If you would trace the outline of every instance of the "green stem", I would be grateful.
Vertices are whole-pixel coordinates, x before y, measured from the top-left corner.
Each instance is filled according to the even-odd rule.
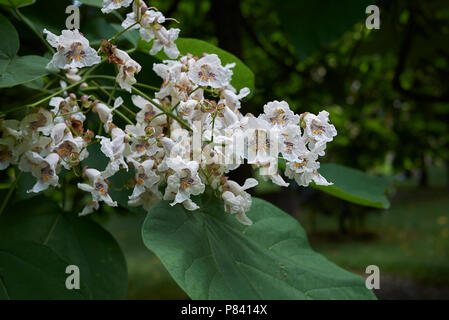
[[[145,88],[156,91],[158,91],[161,89],[153,86],[152,86],[140,83],[136,83],[133,85]]]
[[[20,179],[23,172],[21,171],[20,171],[16,178],[16,179],[9,189],[9,190],[5,198],[2,203],[1,207],[0,208],[0,216],[1,216],[5,208],[17,185]]]
[[[19,18],[33,31],[42,42],[48,49],[53,55],[55,52],[54,48],[45,40],[43,36],[35,27],[30,20],[23,15],[19,10],[20,9],[16,8],[15,11]]]
[[[134,123],[127,117],[122,113],[119,110],[115,109],[116,110],[112,111],[121,117],[127,122],[132,125],[134,125]],[[92,81],[97,88],[101,91],[105,93],[105,94],[109,96],[110,95],[107,91],[102,88],[101,87],[99,84],[94,81]]]
[[[121,35],[132,28],[133,27],[140,23],[139,22],[135,22],[135,23],[131,25],[123,30],[119,32],[107,41],[112,42]]]
[[[111,94],[110,93],[109,98],[107,104],[109,106],[111,104],[112,100],[114,97],[115,92],[117,87],[117,82],[115,82],[114,87]]]
[[[134,87],[132,87],[132,90],[136,92],[136,93],[140,95],[144,98],[149,101],[155,106],[162,112],[167,115],[167,116],[172,118],[182,125],[184,128],[190,131],[193,131],[187,123],[183,120],[178,117],[172,113],[165,110],[162,106],[147,95],[145,93]]]
[[[115,101],[115,98],[108,92],[96,82],[95,81],[91,81],[97,86],[97,88],[101,91],[111,99],[111,96],[114,101]],[[120,106],[127,111],[129,113],[135,117],[136,115],[137,114],[125,105],[123,104]],[[110,103],[109,101],[107,105],[110,105]]]

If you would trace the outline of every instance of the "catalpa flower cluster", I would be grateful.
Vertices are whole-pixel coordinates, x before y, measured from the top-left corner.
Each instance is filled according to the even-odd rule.
[[[22,121],[4,119],[0,124],[2,135],[0,142],[0,169],[5,169],[11,164],[18,165],[20,170],[31,173],[37,180],[30,192],[40,192],[59,185],[58,173],[65,169],[81,173],[78,188],[91,196],[80,215],[85,215],[97,210],[102,202],[113,207],[118,205],[108,192],[111,186],[110,178],[122,171],[132,172],[134,178],[122,188],[128,190],[128,206],[141,206],[147,210],[161,199],[193,211],[200,208],[194,197],[211,188],[214,194],[223,200],[224,209],[246,225],[252,224],[246,213],[251,209],[251,197],[247,190],[259,184],[255,178],[249,178],[241,185],[227,177],[229,172],[246,163],[259,170],[261,177],[283,187],[290,185],[285,178],[294,179],[299,186],[332,184],[317,172],[320,166],[318,158],[325,155],[326,146],[337,134],[335,127],[329,123],[329,114],[323,110],[317,115],[306,112],[296,115],[285,101],[272,101],[263,106],[263,113],[258,116],[241,113],[243,99],[251,93],[248,88],[235,89],[231,83],[235,64],[224,64],[216,54],[204,54],[200,57],[189,54],[180,57],[175,42],[180,29],[167,29],[162,25],[167,19],[157,10],[148,8],[143,1],[105,0],[102,11],[108,13],[118,8],[132,6],[132,11],[123,23],[124,30],[138,29],[142,40],[153,41],[151,55],[163,50],[170,59],[153,65],[153,71],[163,80],[160,88],[150,95],[136,88],[136,75],[143,67],[126,52],[117,48],[111,39],[102,41],[98,51],[91,48],[87,39],[78,31],[63,30],[61,37],[44,30],[50,44],[58,49],[48,67],[66,70],[67,82],[85,87],[87,78],[77,74],[79,69],[92,66],[103,60],[117,65],[115,80],[120,88],[131,93],[130,98],[136,110],[132,119],[126,118],[128,125],[120,127],[115,120],[124,108],[124,98],[111,96],[108,102],[100,101],[94,96],[83,95],[80,99],[73,93],[51,99],[48,106],[35,107]],[[109,162],[102,168],[80,168],[80,162],[89,157],[87,147],[96,143]],[[86,120],[93,112],[102,124],[97,133],[87,129]],[[278,172],[278,161],[285,162],[285,172]]]

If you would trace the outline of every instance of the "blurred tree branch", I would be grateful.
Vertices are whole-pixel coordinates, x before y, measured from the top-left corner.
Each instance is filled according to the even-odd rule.
[[[395,70],[393,81],[393,87],[394,89],[408,98],[418,101],[435,102],[449,102],[449,94],[444,94],[439,96],[420,93],[415,89],[408,90],[402,87],[400,80],[400,78],[406,67],[408,57],[412,47],[412,38],[414,33],[416,32],[415,9],[410,9],[410,16],[405,29],[404,36],[401,43],[398,55],[398,61]]]

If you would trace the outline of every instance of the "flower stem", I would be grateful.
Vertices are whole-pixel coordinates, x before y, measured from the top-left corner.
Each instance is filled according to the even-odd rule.
[[[53,55],[55,52],[54,48],[46,41],[42,35],[35,27],[30,20],[21,13],[17,7],[15,10],[15,11],[17,15],[37,36],[48,49]]]
[[[133,85],[149,89],[154,91],[158,91],[161,89],[153,86],[152,86],[140,83],[136,83]]]
[[[17,185],[20,179],[23,172],[21,171],[20,170],[14,182],[9,189],[9,190],[5,198],[2,203],[1,207],[0,208],[0,217],[3,212],[5,208]]]
[[[138,24],[140,23],[138,22],[136,22],[134,23],[123,30],[114,35],[114,36],[107,41],[112,42],[121,35],[132,28]]]
[[[122,113],[116,109],[112,112],[116,113],[127,122],[132,125],[134,125],[134,123],[127,117]],[[110,96],[110,94],[105,90],[101,87],[101,85],[94,81],[91,82],[99,89],[99,90],[103,92],[107,95]],[[132,111],[127,108],[127,110]]]
[[[147,95],[145,93],[134,87],[132,87],[132,90],[136,92],[136,93],[140,95],[144,98],[149,101],[155,106],[162,112],[168,116],[172,118],[182,125],[184,128],[190,131],[193,131],[190,127],[185,121],[181,119],[177,116],[172,113],[165,110],[162,106]]]

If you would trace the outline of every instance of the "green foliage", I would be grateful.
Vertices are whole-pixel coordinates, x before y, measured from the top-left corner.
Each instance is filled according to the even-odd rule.
[[[49,297],[58,298],[65,298],[67,290],[64,285],[65,281],[60,279],[59,274],[60,272],[65,280],[65,269],[68,265],[76,265],[80,268],[81,280],[82,298],[91,299],[121,299],[125,297],[127,288],[127,267],[122,253],[117,243],[108,232],[87,217],[79,217],[75,214],[64,212],[48,198],[41,196],[18,203],[0,217],[0,243],[4,243],[10,239],[36,243],[36,255],[29,255],[26,264],[33,263],[37,266],[41,265],[45,266],[49,261],[55,261],[55,266],[48,269],[47,276],[58,280],[63,287],[54,285],[53,281],[46,283],[26,282],[19,277],[32,277],[41,282],[38,274],[24,265],[20,272],[7,271],[10,285],[22,284],[23,289],[14,291],[18,298],[34,298],[45,299]],[[16,253],[16,246],[6,247],[10,255],[25,256],[24,252],[33,251],[29,245],[18,245]],[[42,258],[37,254],[42,252]],[[13,266],[13,261],[7,266]],[[52,290],[49,286],[56,286]],[[47,291],[50,296],[45,296]]]
[[[30,5],[35,3],[36,0],[0,0],[0,5],[2,5],[14,8],[18,8]]]
[[[80,2],[85,4],[88,5],[101,8],[103,4],[102,5],[103,1],[101,0],[80,0]]]
[[[158,204],[150,210],[143,226],[142,234],[145,245],[157,255],[180,286],[192,299],[371,299],[375,296],[365,287],[362,278],[340,268],[310,248],[305,232],[296,220],[272,205],[260,199],[254,198],[251,210],[247,215],[255,222],[252,226],[246,227],[238,223],[233,216],[224,212],[222,201],[205,196],[198,211],[190,212],[179,206],[172,207],[165,201]]]
[[[0,28],[2,32],[0,35],[0,43],[2,43],[2,47],[0,50],[0,88],[5,87],[10,87],[32,81],[50,73],[46,70],[46,66],[49,60],[45,58],[33,55],[18,57],[17,53],[19,49],[19,39],[18,34],[13,25],[4,16],[0,15]]]
[[[19,37],[17,31],[7,18],[0,14],[0,27],[2,31],[0,35],[0,40],[2,44],[0,48],[0,57],[3,61],[3,59],[10,59],[14,58],[18,51],[20,46],[19,41]],[[3,63],[0,71],[4,71]]]
[[[334,184],[330,186],[325,186],[313,185],[313,187],[320,190],[347,201],[366,206],[378,208],[388,208],[390,203],[386,195],[387,190],[393,179],[374,176],[352,168],[350,168],[336,164],[329,163],[327,164],[321,164],[319,171],[327,180]]]
[[[255,78],[254,74],[242,61],[232,54],[209,43],[201,40],[189,38],[180,38],[175,41],[182,56],[190,53],[196,56],[201,57],[203,53],[216,54],[219,56],[223,64],[236,63],[235,67],[233,69],[232,85],[238,90],[247,87],[252,91],[255,85]],[[140,50],[148,53],[152,46],[152,42],[146,42],[140,39],[138,46]],[[168,59],[165,53],[161,52],[155,56],[161,60]]]
[[[2,241],[0,243],[0,300],[13,299],[83,299],[87,297],[87,293],[84,289],[84,284],[81,280],[80,290],[68,290],[65,286],[66,277],[65,270],[70,263],[63,259],[48,246],[30,241]]]
[[[295,0],[289,0],[285,1],[276,1],[278,9],[280,21],[288,37],[294,46],[297,56],[301,61],[325,45],[335,40],[356,23],[362,20],[365,15],[365,8],[373,2],[366,0],[359,1],[347,0],[339,1],[327,0],[317,1]]]

